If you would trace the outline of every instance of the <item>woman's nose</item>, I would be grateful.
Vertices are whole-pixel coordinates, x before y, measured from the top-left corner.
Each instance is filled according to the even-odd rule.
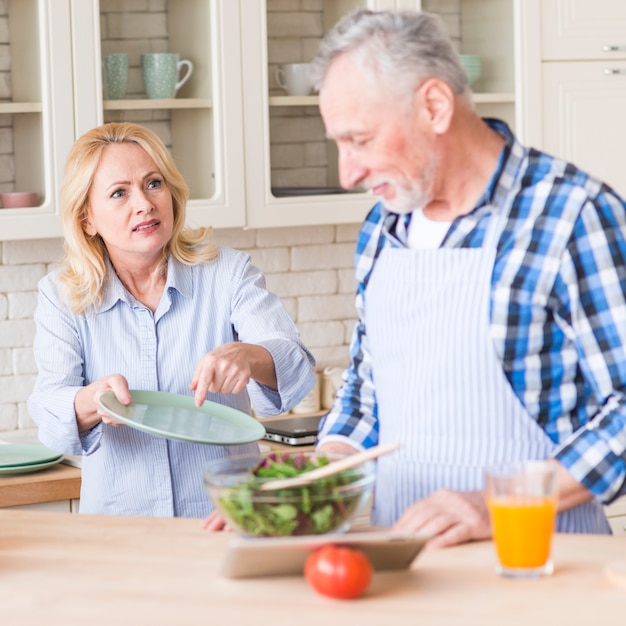
[[[147,193],[144,189],[139,189],[135,195],[136,203],[135,208],[137,212],[143,212],[145,213],[150,212],[154,209],[154,205],[152,201]]]

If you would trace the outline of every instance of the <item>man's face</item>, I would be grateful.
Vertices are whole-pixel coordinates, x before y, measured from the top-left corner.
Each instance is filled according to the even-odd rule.
[[[437,166],[436,154],[433,148],[433,138],[420,124],[413,97],[400,98],[382,84],[376,85],[366,79],[359,66],[348,53],[334,60],[320,92],[319,105],[328,136],[336,142],[339,153],[339,176],[341,185],[348,190],[360,185],[371,190],[392,212],[405,213],[426,205],[431,197]]]

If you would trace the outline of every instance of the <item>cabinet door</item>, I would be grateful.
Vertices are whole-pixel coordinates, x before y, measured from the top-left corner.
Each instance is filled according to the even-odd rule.
[[[73,141],[73,91],[71,67],[70,0],[10,0],[0,5],[1,34],[0,59],[0,192],[34,192],[37,198],[28,206],[0,209],[0,240],[6,240],[58,236],[60,232],[56,200],[64,160]]]
[[[516,90],[517,57],[518,51],[515,45],[516,35],[514,0],[461,0],[459,4],[460,39],[459,46],[461,54],[479,55],[480,61],[480,76],[472,86],[474,93],[474,101],[480,114],[484,117],[495,117],[505,120],[516,132],[519,127]],[[440,4],[434,1],[433,9]]]
[[[622,496],[612,504],[606,507],[605,510],[608,520],[614,534],[619,535],[626,535],[626,496]]]
[[[387,9],[421,9],[420,0],[321,0],[305,8],[298,2],[274,3],[264,0],[253,3],[240,0],[242,7],[242,43],[243,49],[247,224],[252,227],[270,227],[359,222],[376,201],[369,192],[358,190],[347,193],[339,186],[335,144],[326,140],[324,126],[319,114],[316,95],[288,96],[277,81],[276,72],[281,64],[309,62],[314,56],[322,37],[342,16],[357,8]]]
[[[569,161],[613,186],[621,195],[626,195],[626,179],[624,172],[623,146],[626,142],[626,125],[615,122],[623,118],[626,107],[626,61],[612,63],[596,61],[589,62],[545,63],[542,68],[544,113],[542,146],[544,150]]]
[[[104,121],[134,121],[149,127],[159,135],[170,149],[189,186],[188,223],[195,226],[236,227],[245,225],[241,62],[239,4],[231,0],[169,0],[168,2],[144,3],[100,2],[98,19],[91,21],[100,32],[96,42],[98,117]],[[151,98],[147,96],[142,71],[142,54],[155,52],[177,53],[180,60],[189,60],[193,65],[191,76],[171,98]],[[102,99],[101,57],[109,53],[126,53],[129,59],[128,88],[123,99]],[[92,104],[88,99],[80,109],[90,111]],[[87,13],[90,9],[77,6],[77,10]],[[91,68],[85,68],[86,81]],[[84,0],[74,0],[80,6]],[[84,120],[90,124],[90,115]]]
[[[454,3],[431,0],[323,0],[313,3],[290,1],[275,3],[263,0],[253,3],[241,0],[243,45],[247,224],[253,227],[359,222],[376,200],[371,194],[359,190],[346,193],[340,188],[337,173],[337,155],[335,146],[326,140],[315,94],[289,97],[277,82],[276,72],[280,65],[290,63],[307,63],[316,53],[320,40],[341,16],[356,8],[387,9],[423,9],[440,13],[460,51],[481,56],[482,74],[475,88],[475,101],[482,115],[504,117],[514,128],[516,124],[515,91],[514,0],[460,0]]]
[[[542,56],[544,60],[597,59],[626,58],[626,2],[622,0],[542,0]]]
[[[314,57],[324,33],[331,28],[342,15],[357,7],[378,7],[380,3],[363,0],[324,0],[311,4],[310,10],[300,9],[300,2],[274,3],[264,0],[252,3],[242,0],[242,41],[243,59],[247,224],[253,228],[355,222],[360,221],[376,200],[368,193],[359,191],[346,193],[340,187],[337,174],[337,153],[334,144],[326,140],[324,126],[318,110],[316,95],[287,95],[278,83],[276,73],[280,65],[290,63],[307,63]],[[393,2],[386,2],[388,9]]]

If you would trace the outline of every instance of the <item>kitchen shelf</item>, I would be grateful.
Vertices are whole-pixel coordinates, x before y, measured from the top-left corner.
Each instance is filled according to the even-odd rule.
[[[0,114],[29,113],[42,113],[42,106],[40,102],[0,102]]]
[[[150,110],[173,109],[204,109],[213,107],[211,98],[189,98],[183,99],[172,98],[170,99],[134,99],[104,100],[103,107],[106,110]]]
[[[318,106],[318,95],[311,95],[309,96],[270,96],[268,102],[270,106]],[[512,92],[481,92],[472,94],[474,102],[478,104],[501,103],[515,103],[515,94]]]

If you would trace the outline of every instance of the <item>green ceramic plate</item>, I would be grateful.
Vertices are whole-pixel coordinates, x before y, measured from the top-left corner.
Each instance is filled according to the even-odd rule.
[[[254,442],[264,437],[265,429],[257,420],[242,412],[208,400],[200,407],[195,406],[193,397],[163,392],[131,390],[132,402],[128,407],[120,404],[112,392],[107,392],[102,395],[99,402],[100,406],[113,417],[131,427],[157,436],[189,442],[222,445],[233,445]]]
[[[61,460],[63,455],[41,444],[7,444],[5,445],[0,445],[0,468],[21,467],[29,465],[37,465],[50,462],[57,462]]]
[[[51,461],[39,463],[36,463],[18,466],[0,467],[0,475],[9,475],[30,473],[39,471],[50,467],[60,463],[63,459],[63,454],[58,459]]]

